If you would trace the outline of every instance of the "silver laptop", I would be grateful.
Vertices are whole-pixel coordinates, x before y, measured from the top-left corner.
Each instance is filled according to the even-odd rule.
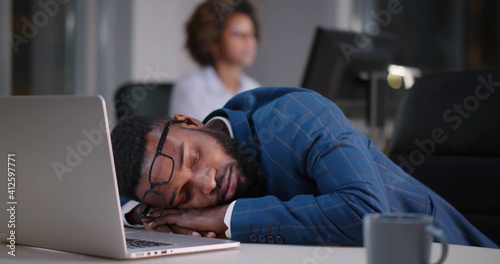
[[[136,258],[231,248],[237,247],[241,243],[228,240],[203,238],[163,233],[123,227],[117,182],[115,172],[105,103],[102,97],[59,96],[0,97],[0,148],[2,159],[0,166],[1,175],[0,180],[2,202],[5,209],[0,210],[0,237],[2,242],[7,243],[7,252],[15,251],[15,245],[20,244],[114,258]],[[133,244],[132,248],[126,245]]]

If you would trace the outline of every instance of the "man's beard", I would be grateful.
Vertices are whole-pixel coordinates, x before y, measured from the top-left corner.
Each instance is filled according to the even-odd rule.
[[[238,186],[235,195],[233,196],[233,200],[240,198],[260,197],[266,195],[266,184],[264,176],[262,172],[260,163],[254,159],[238,141],[230,137],[225,133],[212,130],[204,127],[201,131],[209,135],[218,141],[218,142],[223,148],[227,155],[228,155],[237,161],[237,167],[242,173],[245,180],[245,184],[238,184]]]

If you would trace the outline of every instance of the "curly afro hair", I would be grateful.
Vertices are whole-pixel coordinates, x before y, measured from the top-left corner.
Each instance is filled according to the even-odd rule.
[[[111,137],[115,167],[120,195],[133,200],[139,201],[136,192],[139,182],[144,164],[144,158],[146,142],[146,134],[157,129],[162,129],[168,121],[173,119],[169,117],[151,116],[131,116],[122,120],[116,125],[111,134]]]

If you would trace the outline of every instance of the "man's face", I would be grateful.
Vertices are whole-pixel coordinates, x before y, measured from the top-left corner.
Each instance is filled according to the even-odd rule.
[[[172,177],[169,183],[155,187],[155,191],[164,196],[166,208],[203,208],[228,203],[236,198],[248,195],[250,190],[259,188],[251,185],[263,185],[261,175],[245,175],[253,172],[241,168],[249,167],[242,165],[234,151],[237,146],[230,143],[232,139],[227,136],[214,135],[210,130],[203,128],[189,128],[182,124],[174,123],[170,127],[162,152],[174,160],[174,168]],[[154,130],[146,135],[146,146],[144,160],[145,165],[141,174],[141,179],[137,191],[138,197],[142,198],[144,193],[150,188],[148,179],[149,171],[162,131]],[[152,172],[152,182],[166,182],[172,170],[170,162],[159,162],[157,157]],[[162,202],[160,197],[149,197],[146,203],[155,207],[160,207]],[[252,164],[253,167],[259,164]]]

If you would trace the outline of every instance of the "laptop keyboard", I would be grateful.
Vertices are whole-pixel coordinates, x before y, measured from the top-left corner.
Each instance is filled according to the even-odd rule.
[[[168,243],[163,243],[159,242],[142,240],[136,239],[131,239],[127,238],[126,240],[127,244],[127,248],[131,249],[144,248],[153,247],[164,246],[173,245]]]

